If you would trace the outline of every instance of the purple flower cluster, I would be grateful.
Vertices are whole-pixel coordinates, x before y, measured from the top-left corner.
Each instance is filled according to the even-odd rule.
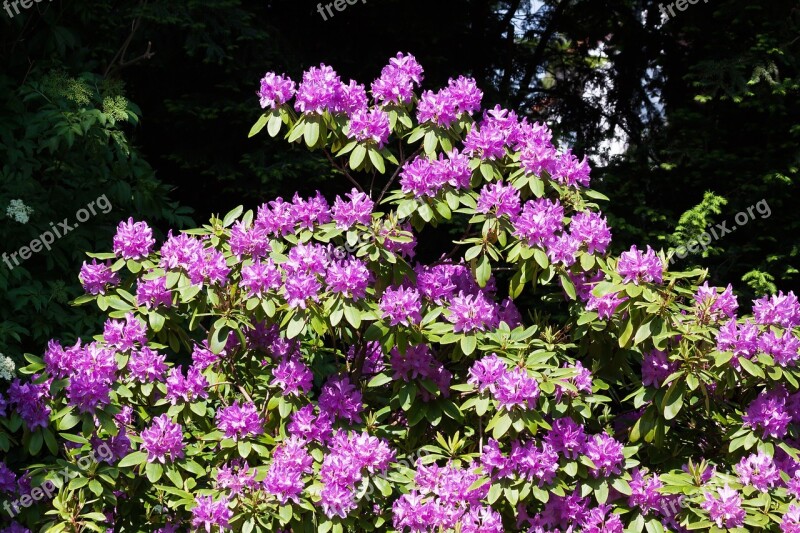
[[[381,102],[385,104],[405,104],[411,101],[414,95],[414,85],[419,86],[423,78],[423,69],[412,54],[405,55],[399,52],[382,70],[380,78],[374,81],[371,87],[371,91],[376,102]]]
[[[642,384],[645,386],[660,387],[669,375],[675,372],[679,367],[679,362],[670,362],[667,353],[660,350],[654,349],[644,354],[642,365]]]
[[[171,292],[166,288],[167,283],[166,276],[160,276],[152,279],[141,279],[137,280],[137,305],[146,307],[149,310],[155,309],[159,307],[170,307],[172,304],[172,299]]]
[[[494,329],[498,326],[498,318],[495,305],[491,302],[487,300],[483,292],[479,292],[465,295],[463,292],[459,292],[458,296],[454,297],[448,309],[447,320],[453,324],[453,329],[456,333],[461,332],[468,333],[474,331],[484,331]]]
[[[788,395],[785,389],[780,387],[769,391],[762,391],[756,399],[748,405],[746,412],[742,417],[745,427],[761,430],[763,437],[781,438],[786,435],[788,426],[792,419],[787,407]]]
[[[313,374],[311,371],[299,357],[295,356],[285,358],[277,364],[273,371],[273,379],[269,385],[276,386],[280,388],[284,396],[295,395],[300,396],[310,391],[313,379]]]
[[[504,531],[500,517],[496,512],[480,503],[488,494],[489,482],[475,486],[482,476],[477,471],[477,465],[469,465],[464,469],[451,464],[441,467],[434,464],[427,467],[418,462],[415,480],[417,488],[397,499],[392,506],[394,528],[405,532],[407,527],[413,533],[454,529],[460,522],[462,532],[479,533],[499,533]]]
[[[504,362],[498,358],[494,353],[475,362],[470,369],[468,382],[478,387],[479,391],[488,390],[498,402],[500,408],[504,408],[508,410],[518,407],[525,409],[534,409],[540,393],[538,383],[534,377],[530,376],[524,368],[518,367],[508,370]]]
[[[400,185],[403,192],[417,197],[421,196],[434,197],[447,185],[455,189],[464,189],[468,187],[472,173],[469,157],[455,148],[446,154],[439,154],[438,158],[431,160],[424,156],[419,156],[404,164],[400,173]]]
[[[180,367],[174,367],[170,369],[166,382],[166,397],[174,406],[180,400],[184,402],[191,402],[199,398],[208,398],[207,390],[208,382],[201,372],[199,368],[195,366],[190,366],[187,371],[186,376],[184,376]]]
[[[323,487],[320,493],[320,503],[326,516],[345,518],[356,507],[355,494],[357,486],[362,480],[365,471],[371,474],[386,473],[389,463],[394,460],[395,455],[386,442],[366,433],[348,435],[346,432],[340,430],[329,442],[329,453],[325,455],[319,474]]]
[[[421,307],[420,294],[416,289],[412,288],[397,287],[397,288],[388,287],[384,292],[380,300],[379,306],[382,318],[388,319],[391,326],[403,325],[408,326],[419,323],[421,319]]]
[[[512,219],[518,215],[521,208],[519,191],[511,185],[505,185],[501,182],[484,185],[479,195],[476,208],[477,212],[487,214],[491,213],[493,216],[498,217],[505,215]]]
[[[621,254],[620,255],[617,267],[617,272],[623,277],[624,283],[632,282],[637,285],[641,282],[650,282],[658,284],[662,284],[664,267],[663,263],[654,250],[648,244],[646,253],[640,252],[634,244],[630,250]]]
[[[127,222],[120,222],[116,233],[113,239],[113,249],[115,254],[119,257],[126,259],[141,259],[149,255],[152,251],[155,241],[153,237],[152,229],[144,222],[134,222],[131,217]]]
[[[172,421],[167,414],[163,414],[153,419],[151,425],[142,431],[140,435],[142,442],[142,449],[148,453],[148,462],[153,462],[157,461],[163,464],[169,459],[171,461],[184,456],[183,429],[181,425]]]
[[[479,111],[483,94],[477,87],[475,80],[461,76],[455,80],[450,78],[448,86],[435,93],[429,90],[422,93],[417,109],[417,118],[420,123],[429,122],[441,127],[448,128],[464,114],[472,115],[474,111]]]
[[[224,498],[218,501],[214,501],[212,496],[196,496],[196,506],[192,508],[192,526],[198,530],[202,528],[205,529],[206,533],[210,533],[215,526],[221,531],[229,528],[229,521],[233,516],[233,512],[229,507],[229,501]]]
[[[751,485],[762,492],[768,492],[776,483],[780,481],[780,474],[772,458],[762,451],[742,458],[740,462],[736,465],[735,470],[743,485]]]
[[[338,229],[348,230],[357,224],[369,225],[372,219],[371,215],[374,207],[372,200],[365,194],[354,188],[345,196],[350,199],[348,202],[337,196],[332,209],[332,218],[336,223]]]
[[[593,476],[598,477],[607,477],[612,474],[619,475],[621,472],[620,468],[624,465],[623,445],[617,441],[612,437],[603,433],[592,436],[587,442],[584,448],[584,455],[591,460],[595,467],[589,469]]]
[[[304,476],[313,472],[313,459],[305,447],[305,441],[297,436],[290,436],[274,449],[272,457],[272,462],[263,483],[264,489],[269,493],[276,496],[281,505],[285,505],[290,500],[299,503],[299,497],[305,487]]]
[[[307,115],[320,115],[327,111],[331,113],[345,113],[350,114],[359,109],[363,109],[367,104],[367,97],[364,87],[351,80],[350,85],[345,85],[335,71],[324,63],[317,67],[312,67],[303,73],[303,79],[297,90],[294,107],[297,111]]]
[[[273,72],[268,72],[260,81],[260,88],[258,92],[259,101],[262,108],[274,109],[282,105],[292,98],[295,93],[296,83],[287,77],[281,75],[277,75]]]
[[[743,524],[745,516],[745,511],[741,506],[742,501],[741,497],[737,491],[731,488],[726,484],[724,488],[718,488],[717,491],[718,496],[706,491],[704,495],[705,500],[701,503],[701,507],[707,511],[711,520],[717,524],[717,527],[724,527],[730,529],[738,527]]]
[[[104,294],[108,288],[118,285],[120,282],[118,275],[111,270],[110,262],[102,263],[98,264],[94,258],[91,264],[88,264],[84,261],[79,274],[79,279],[84,289],[87,293],[95,295]]]
[[[256,407],[253,403],[248,403],[240,404],[238,400],[230,406],[219,410],[216,415],[217,425],[220,430],[224,432],[225,436],[236,441],[244,437],[258,435],[264,432],[263,425],[263,421]]]
[[[22,384],[18,378],[12,382],[7,391],[7,408],[15,409],[30,431],[34,431],[38,428],[47,428],[49,424],[49,418],[51,410],[47,403],[50,398],[50,380],[37,383],[39,375],[33,375],[33,382]]]
[[[733,293],[730,283],[725,290],[720,293],[716,287],[709,287],[707,280],[703,286],[699,287],[697,293],[693,296],[696,303],[696,312],[701,319],[706,318],[716,321],[722,319],[723,317],[734,318],[738,307],[737,297]]]
[[[348,127],[347,136],[360,142],[367,142],[374,143],[378,148],[382,148],[388,140],[390,133],[390,123],[388,114],[382,110],[377,108],[369,109],[359,109],[354,112],[350,118],[350,122]]]
[[[774,325],[789,329],[800,326],[800,303],[792,290],[786,296],[782,291],[770,297],[766,296],[758,300],[754,301],[753,313],[756,323],[766,325]]]
[[[424,345],[409,346],[403,355],[397,348],[392,349],[390,362],[393,372],[393,379],[401,379],[405,381],[410,381],[414,379],[428,379],[434,383],[446,398],[449,394],[449,390],[452,374],[444,368],[443,364],[435,358],[429,346]],[[425,400],[429,399],[430,394],[424,387],[421,391]]]
[[[355,388],[348,377],[344,376],[331,376],[323,387],[318,400],[320,410],[325,412],[333,418],[345,419],[352,423],[357,423],[361,422],[361,418],[360,414],[363,410],[361,393]]]

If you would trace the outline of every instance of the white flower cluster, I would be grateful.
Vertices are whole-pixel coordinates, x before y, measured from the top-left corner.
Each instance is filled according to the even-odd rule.
[[[13,361],[9,358],[0,353],[0,379],[4,379],[10,381],[15,377],[15,365]]]
[[[13,199],[10,203],[6,211],[6,215],[11,218],[14,218],[18,223],[26,224],[29,220],[30,216],[34,211],[32,208],[26,205],[19,199]]]

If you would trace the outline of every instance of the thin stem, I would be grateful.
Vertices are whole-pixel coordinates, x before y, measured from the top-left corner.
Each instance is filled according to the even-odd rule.
[[[394,173],[386,184],[382,190],[378,199],[376,203],[380,204],[386,193],[399,174],[403,166],[407,160],[412,158],[419,154],[423,148],[422,144],[418,149],[411,154],[408,159],[402,158],[402,145],[400,150],[401,154],[401,160],[398,165]]]
[[[359,191],[364,192],[363,188],[349,173],[344,166],[339,166],[333,158],[326,148],[322,150],[331,164],[337,169],[345,175],[348,179]]]

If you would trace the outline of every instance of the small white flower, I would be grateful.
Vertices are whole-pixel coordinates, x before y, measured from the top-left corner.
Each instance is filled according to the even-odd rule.
[[[15,365],[13,361],[9,358],[0,353],[0,379],[4,379],[10,381],[15,377]]]
[[[30,216],[34,211],[32,208],[26,205],[19,199],[13,199],[10,203],[6,211],[6,215],[11,218],[22,224],[26,224],[29,220]]]

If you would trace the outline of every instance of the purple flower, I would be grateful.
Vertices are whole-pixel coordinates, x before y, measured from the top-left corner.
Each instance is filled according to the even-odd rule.
[[[780,337],[773,331],[768,331],[761,335],[758,340],[758,349],[772,356],[777,364],[783,367],[789,366],[793,366],[800,355],[800,339],[794,336],[790,330],[784,330]]]
[[[281,75],[277,75],[273,72],[268,72],[260,81],[260,89],[258,93],[261,108],[267,108],[274,109],[282,105],[292,98],[295,92],[295,82],[289,78]]]
[[[507,372],[507,365],[495,354],[491,354],[475,362],[469,370],[468,384],[469,383],[477,387],[479,391],[489,390],[493,394],[496,390],[496,383]]]
[[[182,426],[172,421],[167,414],[163,414],[152,420],[152,424],[141,432],[140,436],[142,440],[142,449],[147,452],[148,457],[147,461],[151,463],[157,461],[164,464],[168,457],[170,461],[183,457],[184,444],[182,430]]]
[[[518,215],[521,208],[519,191],[511,185],[505,185],[501,182],[496,182],[484,186],[479,194],[476,211],[485,214],[491,213],[498,217],[506,215],[512,218],[512,219]]]
[[[207,533],[211,533],[213,527],[217,526],[220,531],[229,528],[229,521],[233,516],[233,511],[228,508],[229,502],[228,498],[223,498],[216,502],[214,501],[212,496],[196,496],[196,506],[192,508],[192,526],[197,529],[204,528]]]
[[[326,412],[335,418],[340,418],[345,419],[352,423],[357,423],[361,422],[361,418],[360,413],[363,409],[362,404],[362,395],[352,384],[347,376],[331,376],[323,387],[318,400],[320,410]]]
[[[769,391],[762,391],[756,399],[749,404],[742,418],[745,426],[754,429],[760,429],[763,437],[782,438],[787,434],[787,427],[792,418],[786,408],[787,394],[784,388],[777,388]]]
[[[553,421],[551,430],[547,433],[544,439],[555,451],[563,454],[566,458],[573,459],[577,459],[584,447],[586,442],[586,438],[583,427],[570,418],[560,418]]]
[[[281,285],[281,273],[270,258],[265,262],[257,261],[251,265],[245,266],[242,269],[240,286],[247,290],[248,297],[253,298],[261,298],[270,290],[278,289]]]
[[[142,383],[149,383],[159,381],[163,381],[167,370],[165,362],[166,357],[147,347],[140,348],[140,350],[133,352],[128,363],[128,369],[132,378]]]
[[[698,316],[703,317],[708,317],[712,320],[718,320],[723,317],[734,318],[738,307],[737,297],[733,293],[731,284],[720,294],[717,287],[709,287],[707,280],[703,286],[699,287],[697,292],[694,296]]]
[[[234,223],[230,231],[229,244],[231,248],[231,252],[239,258],[246,255],[255,259],[265,257],[271,249],[267,229],[261,225],[250,227],[242,221]]]
[[[144,346],[147,341],[146,333],[147,329],[145,324],[137,319],[131,312],[126,313],[125,322],[110,319],[105,322],[103,338],[108,345],[120,351],[126,352],[132,350],[138,344]]]
[[[287,275],[284,285],[284,296],[289,307],[294,308],[306,309],[310,301],[319,302],[319,293],[322,287],[321,283],[316,275],[300,271]]]
[[[611,233],[606,218],[597,213],[589,211],[584,211],[573,215],[569,225],[570,234],[577,240],[586,245],[588,254],[598,253],[603,255],[611,241]]]
[[[313,230],[317,225],[325,224],[331,221],[330,211],[330,207],[325,199],[318,190],[315,196],[304,200],[295,192],[290,210],[295,221],[301,228],[309,229]]]
[[[312,386],[313,374],[309,368],[297,357],[289,357],[281,361],[273,371],[274,378],[270,384],[272,386],[276,386],[281,389],[284,396],[293,395],[299,396],[310,391]]]
[[[358,84],[352,79],[348,85],[341,84],[341,95],[333,111],[340,113],[345,113],[351,117],[356,111],[367,108],[368,100],[364,84]]]
[[[800,533],[800,507],[794,504],[790,504],[785,514],[783,515],[781,523],[781,531],[785,533]]]
[[[628,500],[628,504],[632,507],[635,506],[639,508],[644,516],[661,510],[664,502],[664,496],[658,491],[664,485],[656,475],[646,476],[643,475],[639,468],[635,468],[632,475],[632,479],[629,484],[631,488],[631,494]]]
[[[414,379],[428,379],[435,383],[444,396],[448,395],[452,374],[444,368],[443,364],[434,357],[432,352],[426,344],[408,347],[403,355],[397,348],[391,350],[391,365],[394,373],[392,378],[407,381]],[[424,400],[428,400],[431,396],[430,392],[424,388],[420,391]]]
[[[516,468],[521,475],[525,477],[528,481],[537,481],[539,487],[552,483],[559,468],[559,456],[555,449],[548,443],[543,443],[540,449],[533,442],[529,442],[516,454],[512,451],[512,456],[519,455],[516,464]]]
[[[548,199],[536,199],[538,200],[525,202],[521,215],[514,222],[515,229],[514,234],[524,240],[530,246],[541,246],[553,238],[557,232],[563,229],[564,210],[558,200],[552,201]]]
[[[786,296],[782,291],[770,297],[765,296],[758,300],[754,301],[753,314],[758,324],[769,325],[776,325],[790,329],[800,325],[800,303],[792,290]]]
[[[454,100],[459,113],[466,113],[470,115],[481,109],[481,102],[483,95],[482,91],[478,88],[475,80],[471,78],[467,78],[462,75],[457,79],[450,79],[448,85],[448,90],[452,99]]]
[[[298,88],[295,101],[295,109],[304,114],[315,114],[319,115],[326,111],[335,112],[339,110],[343,96],[343,85],[339,76],[331,67],[322,64],[318,67],[312,67],[303,74],[303,79]]]
[[[314,414],[314,405],[308,404],[291,415],[291,420],[287,427],[289,435],[298,437],[307,440],[314,440],[320,442],[324,442],[330,437],[332,430],[332,418],[326,411],[322,411],[317,415]]]
[[[356,110],[350,118],[349,128],[347,133],[347,137],[360,142],[370,142],[376,144],[378,148],[382,148],[388,140],[390,133],[390,124],[388,114],[380,109],[374,108],[372,109],[362,109]]]
[[[622,444],[609,435],[603,433],[592,436],[587,442],[584,449],[584,453],[594,464],[596,468],[591,468],[591,472],[594,477],[607,477],[612,474],[618,475],[621,473],[620,468],[624,464],[623,448]]]
[[[534,409],[537,400],[540,395],[537,381],[523,368],[519,367],[515,367],[510,371],[504,372],[497,381],[495,387],[494,395],[498,402],[500,408],[504,408],[509,411],[516,406],[526,409]]]
[[[587,310],[593,311],[597,311],[599,318],[607,320],[611,318],[620,304],[626,301],[628,298],[624,296],[619,296],[619,293],[610,293],[599,297],[594,296],[594,294],[590,294],[586,307]]]
[[[744,458],[734,467],[743,485],[751,485],[762,492],[768,492],[776,483],[780,481],[780,474],[772,458],[761,450],[756,454],[752,454]]]
[[[327,271],[326,276],[326,283],[331,292],[356,300],[363,299],[366,295],[366,290],[372,278],[371,273],[363,261],[356,258],[351,258],[347,260],[339,262],[332,262]]]
[[[380,78],[374,81],[371,88],[374,99],[385,104],[404,104],[412,100],[414,85],[419,85],[422,80],[423,70],[412,54],[406,55],[398,53],[396,57],[391,59],[389,64],[383,68]]]
[[[156,241],[153,237],[152,229],[144,222],[133,222],[133,218],[129,218],[127,222],[120,222],[116,234],[113,239],[113,249],[115,254],[119,257],[126,259],[142,259],[150,254]]]
[[[384,292],[381,298],[379,306],[381,311],[381,317],[389,320],[390,325],[393,326],[400,324],[407,326],[419,323],[421,319],[421,305],[419,292],[416,289],[399,287],[395,289],[389,286]]]
[[[563,154],[557,158],[551,172],[553,179],[561,184],[576,188],[580,185],[584,187],[588,187],[590,183],[590,175],[591,169],[588,163],[586,156],[584,156],[583,160],[579,160],[572,154],[570,148]]]
[[[350,201],[344,201],[341,197],[337,196],[332,209],[332,218],[336,223],[337,229],[348,230],[356,224],[370,225],[372,218],[371,216],[374,204],[370,198],[365,194],[354,188],[346,196]]]
[[[648,244],[646,253],[640,252],[634,244],[630,250],[621,254],[617,266],[617,272],[624,278],[624,282],[632,282],[637,285],[641,282],[653,282],[658,284],[662,284],[662,279],[664,266],[661,260],[653,249]]]
[[[611,512],[611,505],[604,504],[589,510],[582,521],[582,533],[622,533],[624,528],[619,515]]]
[[[730,362],[735,368],[739,368],[738,357],[744,357],[749,359],[754,356],[758,348],[758,340],[759,332],[758,327],[750,322],[749,320],[742,324],[738,324],[734,318],[720,328],[716,338],[716,346],[719,351],[733,351],[734,357]]]
[[[15,473],[9,469],[4,462],[0,462],[0,491],[9,494],[14,494],[17,490],[17,477]]]
[[[236,441],[243,437],[259,435],[264,432],[263,425],[263,421],[256,407],[253,403],[248,403],[240,404],[238,400],[230,406],[219,410],[216,415],[217,425],[219,429],[223,431],[226,437]]]
[[[267,492],[276,496],[281,505],[285,505],[289,499],[299,504],[299,497],[305,486],[303,476],[313,472],[313,459],[306,448],[304,440],[295,436],[290,436],[274,449],[271,465],[263,482],[264,487]]]
[[[719,498],[715,498],[713,494],[706,491],[704,494],[705,500],[701,503],[701,507],[707,511],[711,520],[717,524],[717,527],[724,527],[729,529],[739,527],[744,523],[745,513],[741,506],[741,498],[738,492],[732,489],[726,484],[724,488],[718,488],[717,491]]]
[[[505,156],[506,152],[507,133],[495,123],[487,122],[483,122],[482,124],[473,126],[468,133],[464,141],[464,152],[470,156],[475,158],[479,158],[486,161],[491,161],[501,159]]]
[[[660,387],[666,378],[673,373],[679,368],[679,362],[670,362],[666,352],[654,349],[644,355],[642,366],[642,384],[645,386]]]
[[[230,490],[232,495],[242,494],[246,489],[253,490],[257,488],[258,483],[255,479],[258,473],[256,469],[250,467],[240,459],[238,459],[218,468],[215,487],[219,490]]]
[[[20,379],[15,379],[8,388],[7,393],[8,406],[15,405],[17,412],[25,423],[30,431],[35,431],[38,427],[47,428],[49,424],[49,418],[51,410],[48,405],[50,385],[50,380],[40,383],[29,383],[21,384]],[[41,376],[35,374],[32,378],[35,380]]]
[[[382,226],[379,229],[379,236],[386,239],[383,245],[387,251],[394,253],[398,253],[406,259],[410,259],[414,257],[415,253],[416,241],[411,224],[408,222],[389,228]]]
[[[180,398],[185,402],[190,402],[197,398],[205,398],[209,396],[206,390],[208,386],[208,382],[197,367],[193,366],[188,369],[186,377],[184,377],[180,368],[176,366],[170,370],[166,381],[166,399],[175,405]]]
[[[92,264],[88,264],[84,261],[79,274],[79,279],[86,293],[95,295],[100,294],[105,294],[109,286],[117,286],[120,282],[119,277],[110,269],[110,262],[103,264],[98,264],[94,258]]]
[[[172,305],[172,298],[171,293],[166,287],[166,276],[162,276],[152,279],[141,279],[137,280],[137,305],[146,307],[149,310],[155,309],[162,306],[169,307]]]
[[[580,249],[582,243],[567,232],[549,239],[546,244],[547,249],[547,253],[552,263],[556,264],[560,263],[567,267],[572,266],[577,259],[577,254]]]
[[[458,118],[457,102],[448,89],[443,89],[436,93],[429,90],[423,92],[418,103],[417,116],[419,123],[429,122],[441,127],[448,128]]]
[[[459,291],[459,295],[453,298],[446,319],[454,325],[453,329],[456,333],[461,332],[468,333],[477,330],[483,331],[496,328],[498,324],[498,320],[495,306],[491,303],[487,301],[483,293],[479,292],[474,295],[466,295]]]

